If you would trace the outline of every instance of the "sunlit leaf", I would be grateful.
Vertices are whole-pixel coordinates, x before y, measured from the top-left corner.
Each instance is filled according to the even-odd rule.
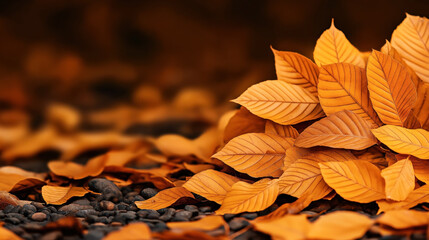
[[[284,137],[297,138],[299,134],[297,130],[293,127],[289,125],[283,125],[275,123],[269,120],[266,121],[265,129],[265,133],[269,134],[273,134],[278,135]]]
[[[396,201],[400,201],[405,200],[410,193],[414,190],[415,184],[415,180],[413,166],[411,161],[407,158],[395,163],[382,170],[381,174],[385,181],[386,185],[386,198],[391,199]]]
[[[429,185],[425,185],[411,192],[406,199],[402,201],[397,202],[399,201],[383,200],[377,201],[377,203],[379,207],[379,213],[381,212],[385,212],[390,210],[399,209],[408,209],[413,207],[421,203],[428,202],[429,202]]]
[[[186,189],[182,187],[174,187],[172,188],[166,189],[160,192],[153,197],[144,201],[138,201],[134,202],[137,207],[141,209],[147,209],[158,210],[162,208],[168,207],[175,203],[180,199],[185,197],[190,198],[194,198],[193,194],[191,193]]]
[[[42,196],[45,201],[47,204],[60,205],[66,203],[70,198],[75,197],[81,197],[90,192],[90,191],[82,187],[78,187],[70,185],[69,187],[53,186],[46,185],[42,187]]]
[[[286,215],[280,218],[269,219],[262,221],[255,221],[252,223],[256,230],[267,234],[271,235],[272,239],[281,240],[294,240],[307,239],[307,235],[309,230],[310,230],[311,224],[307,219],[306,215]]]
[[[426,226],[429,222],[429,215],[427,212],[412,210],[392,210],[386,212],[376,219],[376,222],[380,224],[389,226],[396,229],[404,229],[408,228]]]
[[[78,164],[73,162],[59,161],[52,161],[48,163],[49,169],[55,174],[60,176],[64,176],[73,179],[82,179],[89,176],[96,176],[100,174],[103,170],[107,161],[107,155],[101,155],[91,159],[84,165]]]
[[[116,231],[111,232],[102,239],[107,240],[115,240],[119,239],[130,240],[148,240],[152,239],[150,228],[144,223],[138,222],[134,223],[130,223],[120,229]]]

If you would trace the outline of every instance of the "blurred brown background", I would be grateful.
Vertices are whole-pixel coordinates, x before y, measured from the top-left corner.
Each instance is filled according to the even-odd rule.
[[[380,48],[405,16],[405,12],[415,15],[429,16],[429,4],[427,0],[413,1],[343,1],[339,0],[293,1],[270,0],[266,1],[232,0],[199,1],[195,0],[180,0],[147,1],[79,0],[73,1],[41,0],[27,1],[0,1],[0,108],[15,107],[36,110],[51,101],[66,102],[84,109],[107,107],[118,102],[129,102],[135,89],[142,85],[150,85],[162,90],[163,96],[168,99],[182,88],[190,86],[208,88],[222,102],[236,96],[243,90],[255,82],[275,78],[273,58],[269,45],[281,50],[296,51],[311,58],[314,45],[321,33],[330,26],[331,18],[335,18],[335,25],[346,34],[350,41],[362,51]]]

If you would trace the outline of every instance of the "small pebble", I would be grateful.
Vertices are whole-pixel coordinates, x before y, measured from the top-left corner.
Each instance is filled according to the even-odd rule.
[[[233,219],[236,215],[237,214],[224,214],[223,216],[225,221],[229,221]]]
[[[142,190],[140,194],[144,199],[147,199],[151,198],[157,194],[159,192],[156,189],[152,188],[146,188]]]
[[[200,207],[199,210],[200,211],[204,213],[207,212],[211,212],[212,210],[213,209],[209,206],[202,206],[204,207]]]
[[[247,219],[252,220],[258,217],[257,213],[245,213],[243,214],[242,214],[239,216]]]
[[[62,238],[62,232],[60,231],[53,231],[51,232],[50,232],[44,235],[39,239],[41,240],[58,240]]]
[[[12,224],[16,225],[22,222],[17,218],[13,217],[9,218],[6,218],[5,221]]]
[[[235,218],[231,220],[228,224],[231,230],[233,231],[237,231],[249,225],[249,222],[243,219],[237,218]]]
[[[148,213],[146,217],[146,218],[151,219],[157,219],[161,216],[160,215],[157,211],[150,209],[146,209],[146,210]]]
[[[137,211],[140,209],[133,203],[131,203],[127,208],[126,210],[129,211]]]
[[[27,218],[23,215],[19,213],[10,213],[6,214],[6,217],[9,218],[17,218],[22,222],[27,220]]]
[[[90,201],[86,198],[82,198],[84,199],[79,199],[72,202],[72,204],[86,205],[90,205]]]
[[[74,213],[80,210],[93,209],[93,207],[88,205],[71,204],[70,204],[63,206],[59,208],[59,211],[63,211],[69,213]]]
[[[26,216],[32,215],[33,213],[37,211],[37,208],[33,205],[29,204],[25,204],[25,206],[24,204],[21,210],[21,213],[25,215]]]
[[[140,210],[137,212],[137,216],[140,218],[146,218],[149,213],[147,212],[149,211],[144,210]]]
[[[155,232],[161,232],[167,229],[167,225],[164,222],[160,221],[162,222],[157,222],[153,227],[151,230]]]
[[[188,211],[184,210],[180,211],[176,212],[176,213],[173,219],[171,220],[174,221],[189,221],[192,216],[192,213]]]
[[[122,223],[120,222],[111,222],[110,225],[113,226],[122,226]]]
[[[96,211],[92,209],[87,209],[85,210],[80,210],[76,212],[75,216],[78,217],[82,217],[84,218],[90,215],[93,215],[98,216],[99,212]]]
[[[115,211],[109,211],[105,210],[107,211],[103,211],[99,214],[102,216],[107,216],[105,217],[114,216],[116,214]]]
[[[192,213],[197,212],[199,211],[197,206],[193,205],[187,205],[184,207],[184,211],[185,210],[192,212]]]
[[[20,212],[21,208],[18,204],[17,206],[11,205],[7,205],[3,210],[3,211],[5,214],[10,213],[16,213]]]
[[[100,202],[100,205],[102,209],[107,210],[114,210],[115,206],[115,204],[113,202],[104,200]]]
[[[88,183],[89,188],[94,191],[97,192],[102,193],[103,198],[106,200],[110,200],[114,202],[119,202],[122,198],[122,193],[120,190],[113,182],[103,178],[97,178],[90,180]]]
[[[43,203],[37,202],[31,202],[31,205],[35,206],[37,209],[41,209],[45,207]]]
[[[32,220],[37,221],[43,221],[47,219],[47,215],[45,213],[41,212],[36,212],[38,213],[34,213],[31,217]]]
[[[50,215],[51,221],[56,221],[64,217],[65,217],[65,215],[57,213],[51,213]]]
[[[104,232],[100,230],[96,229],[98,230],[94,230],[88,231],[88,232],[84,237],[83,239],[86,240],[101,240],[104,236]]]
[[[118,210],[126,210],[128,206],[128,204],[122,202],[118,204],[117,203],[116,208]]]
[[[159,217],[159,219],[165,222],[168,221],[174,216],[175,212],[176,212],[174,208],[167,208],[163,215]]]
[[[138,201],[144,201],[145,200],[141,195],[137,195],[135,196],[134,197],[133,202]]]

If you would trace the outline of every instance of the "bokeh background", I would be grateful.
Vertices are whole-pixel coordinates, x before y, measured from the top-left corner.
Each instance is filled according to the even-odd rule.
[[[164,0],[160,1],[130,0],[123,1],[103,0],[77,0],[69,1],[47,0],[15,1],[0,1],[0,108],[22,108],[36,113],[52,101],[68,103],[81,109],[91,109],[111,106],[121,102],[131,102],[136,89],[143,86],[159,90],[164,98],[171,98],[184,88],[206,88],[212,93],[218,103],[231,99],[255,82],[276,78],[270,45],[280,50],[296,51],[311,58],[314,45],[321,33],[329,27],[333,17],[337,27],[344,32],[351,42],[361,50],[379,49],[405,16],[405,12],[415,15],[429,16],[429,3],[425,0],[394,1],[366,1],[318,0],[313,1],[277,0],[258,1],[240,0],[217,0],[211,1],[189,0]]]

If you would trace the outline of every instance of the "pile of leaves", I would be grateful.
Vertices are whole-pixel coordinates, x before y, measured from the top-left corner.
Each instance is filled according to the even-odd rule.
[[[379,50],[361,52],[352,45],[341,31],[332,24],[317,41],[314,52],[315,63],[298,53],[273,50],[278,79],[261,82],[249,88],[232,102],[240,104],[242,108],[224,114],[218,124],[194,140],[171,134],[155,138],[127,138],[121,135],[112,135],[108,145],[117,148],[91,159],[84,165],[65,160],[48,162],[49,176],[42,176],[16,169],[2,175],[1,190],[8,192],[17,192],[42,186],[40,193],[47,204],[65,204],[70,198],[90,193],[85,182],[93,177],[105,177],[119,186],[136,185],[149,182],[162,191],[148,200],[134,202],[138,208],[157,210],[171,206],[207,200],[214,202],[218,207],[213,216],[207,216],[195,222],[168,224],[170,232],[152,233],[144,223],[133,223],[109,235],[106,239],[115,239],[130,233],[139,233],[144,238],[182,237],[191,236],[210,239],[204,232],[227,226],[222,215],[264,211],[280,200],[282,194],[295,197],[270,213],[252,220],[249,228],[268,234],[274,239],[349,239],[360,238],[369,230],[380,235],[409,235],[415,233],[425,233],[429,224],[429,215],[424,204],[429,201],[429,138],[429,19],[408,14],[405,19],[394,31],[390,40]],[[354,211],[335,211],[325,214],[329,207],[313,216],[304,210],[313,204],[334,199],[372,207],[381,216],[372,216]],[[97,139],[74,136],[55,142],[66,154],[68,160],[82,151],[81,146],[97,146]],[[58,131],[47,128],[27,144],[20,143],[23,149],[29,149],[32,143]],[[137,169],[124,166],[132,161],[140,163],[157,163],[156,167],[149,169]],[[22,150],[11,147],[3,152],[9,159]],[[233,237],[225,233],[218,238]],[[30,155],[36,152],[28,150]]]

